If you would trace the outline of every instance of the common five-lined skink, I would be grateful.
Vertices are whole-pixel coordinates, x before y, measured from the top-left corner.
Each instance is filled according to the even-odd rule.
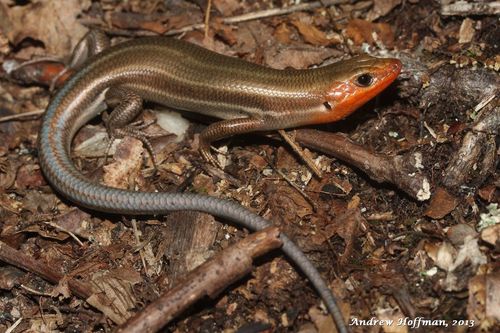
[[[153,37],[128,41],[103,51],[90,59],[59,91],[48,106],[39,135],[39,161],[49,183],[59,192],[78,204],[97,211],[124,214],[162,214],[176,210],[193,210],[206,212],[232,221],[251,230],[258,230],[268,227],[271,223],[234,202],[198,194],[137,192],[112,188],[89,181],[74,166],[70,157],[70,146],[76,132],[100,112],[96,106],[104,100],[104,94],[109,90],[121,91],[124,97],[137,96],[141,98],[179,109],[213,116],[224,120],[208,126],[200,135],[202,154],[210,160],[210,143],[221,138],[247,132],[280,129],[336,121],[345,117],[387,87],[399,74],[401,67],[400,60],[361,56],[315,69],[303,70],[275,70],[234,58],[221,55],[191,44],[174,39]],[[299,248],[286,236],[282,235],[283,251],[306,275],[323,299],[341,332],[347,331],[334,297],[316,269]],[[120,117],[130,119],[130,110],[125,105],[117,107],[113,118],[120,123]]]

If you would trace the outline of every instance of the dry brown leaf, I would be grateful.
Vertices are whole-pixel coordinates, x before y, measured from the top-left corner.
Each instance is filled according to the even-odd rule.
[[[5,290],[9,290],[13,288],[14,286],[19,285],[20,282],[22,278],[26,273],[15,267],[11,266],[3,266],[1,267],[0,268],[0,289]]]
[[[459,40],[458,42],[462,44],[466,43],[470,43],[474,37],[475,31],[474,26],[475,22],[469,18],[465,18],[462,22],[459,32]]]
[[[52,290],[51,295],[53,297],[61,296],[64,298],[69,298],[71,295],[70,287],[69,287],[68,283],[70,279],[69,277],[65,276],[58,282],[58,283],[56,287]]]
[[[211,28],[215,31],[217,35],[229,45],[231,46],[236,44],[237,42],[238,44],[238,33],[234,30],[232,26],[225,24],[220,19],[216,19],[211,22]]]
[[[48,230],[46,226],[34,224],[27,227],[19,231],[25,233],[37,234],[44,238],[49,239],[61,241],[65,240],[71,236],[67,233],[65,232],[61,232],[58,230],[54,230],[54,228],[49,228]]]
[[[497,224],[486,228],[481,231],[481,239],[486,242],[494,246],[498,244],[500,244],[500,224]]]
[[[62,230],[70,232],[80,237],[88,239],[93,237],[93,227],[90,223],[92,217],[87,213],[79,209],[72,209],[67,212],[58,216],[51,224],[61,228]]]
[[[30,38],[43,42],[47,53],[54,55],[62,55],[70,53],[74,46],[86,32],[88,30],[75,19],[81,13],[89,8],[91,4],[91,0],[65,0],[63,6],[60,1],[41,0],[39,1],[33,1],[24,6],[17,6],[9,7],[3,2],[0,3],[0,28],[13,44],[17,45],[26,38]]]
[[[291,40],[290,35],[291,37],[292,32],[287,24],[283,23],[282,23],[275,29],[274,34],[274,35],[278,41],[282,43],[287,45],[290,44]]]
[[[140,29],[154,32],[160,34],[162,34],[169,30],[164,25],[165,18],[161,16],[157,15],[145,15],[141,13],[121,12],[112,12],[109,17],[109,21],[115,26],[122,29]]]
[[[241,8],[242,8],[245,3],[245,2],[240,1],[236,0],[213,0],[212,5],[221,13],[223,17],[226,17],[234,15],[236,11],[237,11]]]
[[[4,191],[14,185],[18,169],[18,162],[14,160],[12,162],[7,158],[0,158],[0,190]]]
[[[277,187],[275,192],[269,201],[270,207],[273,207],[274,211],[280,212],[281,218],[285,219],[289,224],[291,220],[292,221],[297,220],[297,217],[302,219],[302,218],[311,214],[313,210],[311,204],[298,192],[294,189],[290,187]]]
[[[369,21],[373,21],[388,14],[389,13],[397,6],[401,4],[401,0],[374,0],[374,4],[373,7],[367,15],[366,19]]]
[[[212,196],[214,195],[216,190],[215,187],[213,178],[208,176],[204,174],[197,174],[191,183],[191,185],[196,192],[199,193],[205,193]]]
[[[488,274],[486,277],[486,316],[491,317],[500,322],[500,274]]]
[[[22,208],[25,210],[35,214],[42,212],[48,212],[55,208],[59,200],[56,195],[51,193],[49,194],[36,191],[28,191],[23,199],[23,204]]]
[[[299,32],[307,43],[318,46],[326,46],[338,44],[341,42],[339,36],[335,35],[328,35],[311,24],[310,23],[306,23],[300,20],[293,20],[292,23],[299,31]]]
[[[459,246],[464,244],[466,237],[476,237],[477,233],[473,228],[466,224],[460,223],[461,224],[454,225],[449,228],[446,232],[446,234],[448,238],[454,246]]]
[[[373,33],[376,33],[377,37],[377,40],[384,44],[388,48],[393,48],[394,44],[394,33],[392,30],[391,26],[385,23],[373,23],[365,20],[357,19],[352,19],[348,24],[345,33],[347,37],[353,40],[354,44],[359,45],[366,42],[374,45],[375,41]]]
[[[409,325],[399,324],[401,322],[406,318],[399,308],[379,308],[376,310],[377,320],[383,321],[384,325],[381,325],[383,332],[388,333],[405,333],[409,332]]]
[[[491,203],[499,199],[499,197],[500,191],[497,191],[497,187],[493,184],[490,184],[483,187],[478,190],[478,195],[484,200]]]
[[[469,280],[468,284],[469,296],[467,310],[468,318],[475,321],[475,327],[481,327],[483,331],[491,331],[491,327],[500,320],[500,297],[500,279],[498,273],[493,272],[489,274],[483,274],[475,276]],[[485,271],[489,270],[487,267]]]
[[[455,209],[458,204],[458,199],[454,196],[449,193],[443,187],[438,187],[434,193],[431,199],[430,203],[425,212],[425,215],[434,219],[441,219]]]
[[[470,279],[468,283],[469,294],[468,303],[467,309],[468,317],[472,319],[479,320],[484,318],[485,310],[486,297],[485,292],[485,275],[477,275]]]
[[[328,48],[318,48],[312,47],[308,48],[294,49],[290,48],[282,49],[277,51],[273,49],[266,49],[264,52],[265,63],[271,67],[278,69],[293,68],[298,69],[310,67],[311,65],[318,64],[330,57],[340,55],[339,51]]]
[[[24,165],[19,168],[17,173],[16,182],[16,188],[21,189],[36,188],[45,184],[45,181],[39,166],[34,164],[30,164],[28,165]]]
[[[124,323],[132,314],[130,310],[137,306],[137,301],[134,295],[133,288],[134,283],[129,281],[120,279],[113,275],[113,271],[109,272],[105,271],[100,271],[93,274],[91,278],[91,281],[93,288],[96,292],[87,299],[87,302],[98,309],[114,322],[118,324]]]
[[[317,333],[322,333],[335,332],[335,326],[332,318],[330,315],[324,314],[316,307],[313,307],[309,309],[308,313],[317,329]]]
[[[134,181],[139,175],[142,164],[142,158],[144,150],[142,143],[138,140],[130,137],[125,137],[118,146],[115,155],[115,162],[105,166],[104,171],[103,182],[108,186],[117,188],[126,189],[131,185],[135,184]]]

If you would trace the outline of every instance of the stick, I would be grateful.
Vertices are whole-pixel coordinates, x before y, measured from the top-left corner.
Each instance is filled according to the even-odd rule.
[[[0,240],[0,260],[16,267],[35,274],[52,283],[57,284],[62,280],[64,276],[56,271],[57,269],[49,265],[41,263],[26,255],[22,252],[16,250]],[[93,293],[91,287],[87,284],[77,281],[73,279],[69,279],[68,284],[72,293],[73,293],[81,298],[86,299]]]
[[[408,156],[402,155],[393,156],[375,153],[367,149],[363,146],[352,141],[344,134],[324,132],[310,129],[301,129],[296,131],[296,135],[295,140],[304,146],[317,150],[342,160],[358,168],[364,172],[372,179],[380,183],[385,182],[392,183],[412,197],[420,201],[424,201],[430,198],[430,183],[426,176],[418,172],[419,166],[418,156],[412,155]]]
[[[265,18],[284,15],[300,11],[307,11],[323,7],[327,7],[340,4],[349,3],[351,0],[324,0],[322,1],[318,1],[300,4],[282,8],[277,8],[258,11],[225,18],[221,18],[221,22],[225,24],[231,24],[243,22]],[[93,19],[84,18],[79,20],[79,22],[86,26],[96,27],[110,35],[131,37],[146,36],[152,36],[158,34],[151,31],[143,30],[132,30],[134,31],[113,28],[111,29],[104,26],[98,26]],[[162,34],[165,36],[177,35],[192,31],[205,29],[207,24],[207,15],[205,15],[205,23],[198,23],[182,27],[178,29],[172,29]]]
[[[250,235],[236,244],[224,250],[188,274],[182,282],[162,295],[155,301],[138,313],[118,329],[117,333],[131,333],[156,332],[200,298],[206,295],[216,297],[220,292],[252,270],[252,260],[282,245],[279,239],[279,230],[275,227],[270,227]]]
[[[309,156],[305,154],[300,146],[283,130],[278,130],[278,132],[282,137],[289,145],[292,149],[302,160],[316,176],[320,179],[322,178],[321,172],[317,167]]]
[[[24,113],[0,117],[0,124],[1,122],[14,121],[21,121],[25,119],[23,118],[34,117],[38,117],[42,115],[45,111],[46,110],[38,110],[36,111],[26,112]]]
[[[459,1],[449,4],[441,4],[441,14],[451,16],[455,15],[460,16],[485,15],[498,15],[500,12],[500,1],[485,2],[475,3],[463,1]]]

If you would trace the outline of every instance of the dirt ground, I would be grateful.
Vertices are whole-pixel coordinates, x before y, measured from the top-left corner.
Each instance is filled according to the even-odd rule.
[[[500,5],[498,1],[406,0],[333,0],[311,1],[227,0],[113,1],[0,0],[0,257],[0,332],[108,332],[127,326],[127,320],[172,287],[194,279],[186,274],[214,255],[248,236],[249,232],[203,213],[180,211],[164,216],[122,216],[89,211],[57,194],[46,181],[38,163],[37,139],[42,115],[52,95],[79,66],[63,71],[76,44],[90,28],[106,32],[113,44],[149,35],[165,35],[194,43],[217,52],[278,69],[303,69],[333,63],[362,53],[400,59],[404,68],[396,81],[382,93],[343,121],[288,132],[321,173],[319,178],[277,133],[246,134],[217,142],[215,155],[223,170],[206,163],[198,151],[200,132],[213,120],[188,113],[171,128],[165,107],[148,102],[139,120],[155,122],[145,130],[158,138],[151,140],[157,168],[141,141],[128,137],[116,140],[104,165],[108,140],[101,116],[84,127],[75,138],[72,151],[75,164],[88,178],[111,186],[143,191],[203,193],[212,196],[234,200],[269,220],[291,237],[314,263],[337,297],[342,313],[353,332],[500,332],[500,220],[499,133]],[[203,297],[162,328],[167,332],[336,332],[335,326],[311,285],[277,249],[256,260],[252,271],[212,297]]]

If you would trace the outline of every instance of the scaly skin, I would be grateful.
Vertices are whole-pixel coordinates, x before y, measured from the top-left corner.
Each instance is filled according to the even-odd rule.
[[[87,122],[100,112],[96,105],[103,100],[104,92],[109,88],[120,87],[145,99],[178,109],[214,116],[225,120],[211,125],[201,134],[202,148],[209,148],[210,142],[229,136],[245,132],[280,129],[336,121],[345,117],[387,87],[399,74],[401,63],[395,59],[380,59],[367,56],[361,56],[320,68],[308,70],[276,70],[218,54],[188,43],[169,38],[154,37],[138,39],[120,44],[94,56],[61,88],[48,107],[39,135],[39,158],[42,169],[49,183],[60,193],[78,204],[97,211],[124,214],[162,214],[177,210],[196,210],[222,217],[251,230],[260,230],[272,224],[236,203],[203,195],[183,193],[145,193],[112,188],[89,181],[74,166],[70,158],[70,146],[75,133]],[[316,269],[303,253],[289,238],[282,234],[283,251],[305,274],[323,299],[341,332],[348,332],[331,291]],[[370,77],[359,78],[364,74]]]

